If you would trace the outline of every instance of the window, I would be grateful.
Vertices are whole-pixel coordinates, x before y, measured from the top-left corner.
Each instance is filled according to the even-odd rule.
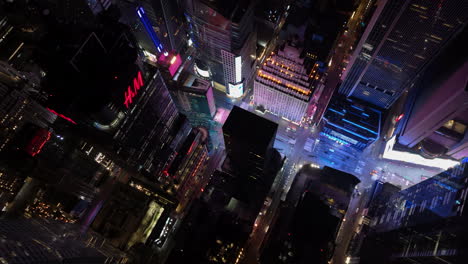
[[[454,120],[449,120],[442,126],[444,127],[454,131],[460,134],[464,134],[466,130],[466,125],[461,123]]]

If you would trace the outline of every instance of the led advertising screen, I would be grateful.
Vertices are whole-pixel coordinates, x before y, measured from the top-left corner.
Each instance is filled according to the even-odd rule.
[[[228,89],[227,94],[232,97],[234,98],[238,98],[242,96],[244,92],[243,85],[243,83],[235,84],[228,83]]]

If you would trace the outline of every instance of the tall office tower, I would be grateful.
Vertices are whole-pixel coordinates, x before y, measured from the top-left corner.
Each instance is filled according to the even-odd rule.
[[[366,148],[375,142],[380,137],[381,113],[379,110],[364,105],[348,98],[342,98],[336,97],[330,103],[323,117],[321,124],[321,131],[318,139],[320,143],[316,142],[316,153],[319,153],[319,159],[325,164],[330,164],[342,170],[349,172],[353,172],[356,168],[357,163]],[[310,147],[309,152],[313,151]]]
[[[136,83],[139,87],[132,87],[123,95],[120,103],[129,108],[123,116],[117,129],[113,135],[113,139],[116,143],[114,146],[116,152],[125,162],[126,166],[132,167],[144,173],[149,173],[155,175],[152,173],[161,173],[168,161],[168,157],[173,153],[174,149],[171,148],[171,144],[183,122],[184,117],[179,114],[162,77],[158,70],[155,74],[144,79],[139,71],[135,77]],[[118,110],[115,118],[119,117]]]
[[[77,227],[72,224],[66,224],[50,220],[32,219],[0,219],[0,231],[2,235],[2,243],[0,246],[0,252],[1,260],[6,263],[17,263],[21,262],[40,263],[126,263],[129,261],[128,256],[117,250],[111,247],[97,235],[82,235]]]
[[[244,250],[250,234],[254,229],[254,223],[267,196],[274,179],[280,168],[282,163],[279,153],[271,147],[277,128],[277,124],[235,106],[229,116],[223,128],[226,144],[227,158],[221,167],[223,171],[218,170],[214,172],[200,199],[194,201],[194,205],[184,221],[179,240],[169,259],[169,263],[182,263],[188,261],[192,263],[239,263],[245,254]]]
[[[212,62],[212,66],[213,80],[226,86],[226,94],[232,97],[237,98],[243,95],[245,90],[245,86],[249,83],[256,55],[256,32],[254,26],[254,1],[246,0],[222,0],[211,1],[203,0],[187,0],[186,3],[187,18],[190,24],[190,34],[194,37],[193,41],[202,58]]]
[[[374,182],[372,187],[367,189],[364,194],[367,200],[364,205],[363,210],[362,221],[360,221],[353,235],[347,250],[346,255],[350,257],[350,263],[359,263],[359,253],[366,237],[372,229],[370,225],[374,222],[378,220],[381,215],[387,210],[387,202],[393,195],[401,191],[401,187],[392,184],[378,180]]]
[[[278,125],[266,119],[235,106],[232,110],[223,127],[224,138],[226,151],[226,159],[222,167],[227,172],[233,175],[239,179],[239,184],[237,192],[238,199],[247,203],[253,203],[254,207],[258,206],[258,202],[262,203],[263,199],[258,198],[266,196],[276,175],[276,167],[265,167],[267,162],[272,159],[276,152],[272,148]]]
[[[277,54],[273,53],[264,63],[257,75],[254,82],[254,103],[259,106],[263,106],[267,110],[273,113],[298,123],[301,122],[307,110],[312,94],[311,85],[311,81],[303,64],[304,59],[300,57],[301,52],[300,48],[291,45],[291,43],[287,43],[277,51]]]
[[[347,70],[342,76],[343,82],[339,89],[339,93],[359,99],[382,108],[389,108],[412,83],[417,76],[426,65],[447,43],[453,37],[458,34],[460,30],[468,21],[468,7],[464,0],[452,1],[435,1],[427,2],[423,0],[413,1],[388,1],[384,0],[377,3],[377,7],[363,35],[356,48]]]
[[[358,178],[350,174],[327,167],[320,169],[315,168],[305,169],[296,176],[284,204],[280,207],[277,219],[273,227],[261,258],[262,263],[328,263],[334,252],[335,240],[343,220],[356,185],[360,182]]]
[[[430,159],[437,157],[449,157],[459,160],[468,156],[468,92],[467,88],[468,82],[468,53],[465,48],[468,44],[468,27],[465,27],[461,34],[450,43],[447,47],[430,65],[413,88],[415,90],[410,93],[406,108],[400,117],[398,143],[408,149]]]
[[[116,3],[122,14],[121,21],[130,26],[132,31],[137,39],[140,46],[145,50],[155,55],[159,55],[165,52],[173,52],[179,54],[184,54],[188,46],[187,24],[182,10],[177,1],[165,0],[138,0],[136,1],[117,1]]]
[[[166,51],[174,51],[177,53],[183,53],[188,45],[188,41],[186,29],[186,20],[177,1],[169,0],[160,0],[154,1],[146,0],[142,0],[141,4],[145,9],[147,15],[156,33],[160,39]]]
[[[465,263],[468,258],[468,232],[466,224],[467,213],[464,209],[467,199],[468,160],[464,159],[461,164],[454,167],[435,176],[401,191],[391,196],[386,203],[386,209],[376,217],[371,225],[373,229],[364,242],[360,256],[360,263],[421,263]]]
[[[177,213],[182,213],[188,204],[201,193],[207,180],[203,178],[208,158],[208,151],[207,147],[208,135],[208,131],[203,128],[196,128],[191,131],[177,150],[177,155],[165,172],[172,180],[173,187],[176,193],[176,196],[179,202]]]
[[[323,126],[321,136],[331,139],[343,145],[354,147],[356,149],[361,151],[378,139],[380,134],[381,112],[373,108],[365,106],[350,99],[342,99],[338,98],[331,102],[323,118]]]

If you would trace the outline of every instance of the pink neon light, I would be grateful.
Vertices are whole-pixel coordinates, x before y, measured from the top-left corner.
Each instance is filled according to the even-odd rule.
[[[56,111],[49,108],[46,108],[48,111],[58,116],[59,117],[60,117],[76,125],[77,123],[70,118],[65,116],[62,114],[56,112]]]
[[[181,65],[182,63],[182,59],[180,55],[181,54],[175,54],[171,52],[171,53],[167,55],[167,56],[163,54],[159,57],[158,61],[161,63],[162,63],[167,66],[171,75],[173,77]]]
[[[138,93],[138,91],[144,84],[141,72],[139,71],[137,75],[138,76],[133,79],[133,88],[129,85],[124,95],[124,106],[125,104],[126,108],[130,108],[129,107],[131,103],[132,105],[133,99]]]
[[[404,114],[400,114],[395,120],[395,122],[399,122],[404,116]]]

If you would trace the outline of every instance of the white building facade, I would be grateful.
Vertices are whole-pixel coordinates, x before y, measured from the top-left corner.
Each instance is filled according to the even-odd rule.
[[[279,50],[277,54],[273,53],[266,60],[258,72],[254,82],[254,104],[258,106],[262,106],[267,110],[277,115],[295,122],[301,122],[306,113],[312,96],[311,81],[303,64],[303,59],[300,58],[300,51],[298,48],[286,45],[283,50]]]

